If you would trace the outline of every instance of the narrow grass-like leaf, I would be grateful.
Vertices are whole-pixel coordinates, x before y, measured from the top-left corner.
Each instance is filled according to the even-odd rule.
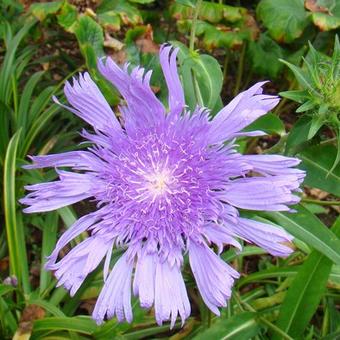
[[[89,317],[50,317],[39,320],[35,320],[34,325],[33,332],[46,331],[53,331],[62,330],[73,331],[85,334],[91,335],[96,329],[96,325],[93,319]]]
[[[291,234],[295,237],[306,243],[320,252],[329,258],[335,263],[340,264],[340,241],[335,234],[324,225],[318,218],[305,208],[301,206],[296,206],[297,213],[290,213],[276,212],[264,213],[265,216],[280,225]]]
[[[235,315],[226,320],[219,319],[208,329],[195,336],[193,339],[195,340],[216,339],[232,339],[236,340],[241,339],[250,339],[257,335],[260,330],[260,327],[257,321],[257,314],[250,312],[246,312]]]
[[[2,66],[0,73],[0,98],[5,104],[11,99],[7,97],[8,88],[11,84],[10,79],[12,75],[12,70],[13,72],[12,65],[13,65],[16,51],[21,41],[36,22],[36,20],[31,20],[24,25],[14,37],[14,38],[9,41],[7,46],[7,50]]]
[[[5,221],[10,262],[10,273],[18,278],[19,287],[22,286],[27,293],[29,290],[29,282],[27,273],[26,249],[24,240],[23,229],[19,221],[18,223],[16,208],[17,208],[16,187],[15,183],[16,177],[16,166],[17,150],[20,139],[21,131],[20,129],[12,138],[9,143],[6,154],[4,165],[4,197]]]
[[[23,132],[27,131],[26,130],[28,116],[28,112],[33,92],[37,84],[38,83],[45,72],[44,71],[40,71],[33,74],[27,82],[24,88],[20,99],[20,103],[18,108],[17,119],[17,127],[23,129]]]
[[[52,251],[55,245],[57,236],[58,220],[58,215],[55,213],[51,213],[46,216],[45,222],[43,228],[42,242],[41,259],[40,283],[39,287],[40,293],[43,293],[49,284],[51,280],[51,274],[49,271],[45,270],[44,266],[46,262],[46,258]]]
[[[245,285],[253,282],[257,282],[263,280],[276,278],[287,277],[294,277],[298,271],[300,267],[301,266],[290,266],[288,267],[275,267],[259,271],[251,274],[247,276],[243,277],[236,283],[237,287],[241,287]]]
[[[45,127],[48,122],[60,109],[57,105],[53,105],[50,107],[42,114],[35,120],[28,132],[23,144],[20,154],[21,155],[25,156],[28,152],[29,149],[38,133],[42,131]]]
[[[286,332],[291,336],[298,339],[303,333],[309,322],[315,312],[324,293],[329,275],[332,267],[332,261],[328,258],[317,251],[313,251],[308,257],[302,266],[301,266],[288,291],[285,299],[281,307],[279,316],[276,325]],[[339,217],[331,230],[337,235],[340,235],[340,219]],[[280,339],[277,335],[273,339]]]

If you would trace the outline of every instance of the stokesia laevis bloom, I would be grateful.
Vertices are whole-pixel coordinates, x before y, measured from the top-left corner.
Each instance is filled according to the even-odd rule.
[[[45,267],[54,271],[58,281],[74,295],[89,273],[93,271],[104,258],[104,285],[97,300],[93,316],[97,323],[116,316],[119,321],[132,321],[131,289],[143,308],[154,307],[157,324],[170,319],[172,327],[179,315],[183,323],[190,314],[190,304],[181,270],[184,254],[188,253],[190,266],[202,298],[211,311],[219,316],[219,307],[224,307],[230,297],[233,282],[240,275],[218,256],[225,245],[241,248],[237,238],[256,244],[276,256],[288,256],[292,250],[283,243],[291,241],[291,236],[277,226],[240,217],[238,209],[269,211],[285,211],[300,200],[294,194],[303,180],[304,172],[294,168],[300,160],[276,155],[242,155],[235,150],[235,137],[262,135],[261,131],[241,132],[245,127],[277,105],[279,97],[262,94],[262,81],[236,97],[211,120],[207,109],[198,106],[192,113],[187,110],[176,64],[176,51],[170,46],[161,46],[160,61],[168,89],[168,108],[156,98],[149,84],[151,72],[137,66],[129,73],[127,65],[122,69],[109,58],[99,61],[98,66],[100,73],[119,90],[125,101],[120,107],[122,122],[118,120],[96,85],[87,72],[65,85],[65,95],[71,107],[61,105],[93,126],[94,133],[83,131],[82,136],[94,145],[86,150],[32,157],[33,163],[26,168],[55,167],[60,179],[56,181],[26,186],[31,192],[20,202],[29,206],[24,211],[28,213],[51,211],[91,197],[97,204],[97,210],[82,217],[61,236]],[[88,231],[89,237],[77,245],[65,256],[58,260],[60,250],[83,231]],[[110,271],[110,259],[114,247],[125,251]],[[213,251],[211,244],[218,246],[219,254]],[[68,166],[72,171],[59,170]]]

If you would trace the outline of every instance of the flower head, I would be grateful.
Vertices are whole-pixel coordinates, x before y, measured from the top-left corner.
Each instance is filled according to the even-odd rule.
[[[159,324],[168,319],[173,326],[179,314],[183,322],[190,314],[190,305],[181,270],[184,253],[188,252],[189,262],[200,293],[207,306],[217,315],[230,297],[233,282],[240,275],[213,251],[209,245],[215,244],[221,253],[225,244],[240,248],[237,237],[256,244],[274,255],[287,256],[292,250],[282,243],[292,240],[290,236],[279,227],[240,217],[238,208],[251,210],[284,211],[300,200],[293,193],[297,191],[304,176],[302,171],[294,168],[300,160],[274,155],[242,155],[236,151],[234,141],[237,136],[262,135],[262,131],[242,132],[243,128],[273,108],[279,101],[278,97],[262,94],[262,83],[258,83],[235,98],[211,120],[207,109],[198,107],[192,113],[187,110],[176,64],[177,50],[165,45],[160,50],[160,61],[169,91],[168,109],[157,99],[149,84],[151,72],[138,67],[129,72],[127,66],[122,69],[109,58],[98,62],[99,71],[119,90],[126,103],[120,106],[122,121],[118,120],[96,85],[87,72],[65,85],[65,94],[71,106],[66,108],[93,126],[94,133],[83,131],[82,136],[93,144],[87,150],[32,157],[33,163],[26,168],[56,167],[60,180],[28,186],[29,193],[21,202],[29,206],[24,210],[29,213],[54,210],[90,197],[97,202],[97,210],[82,217],[62,235],[47,262],[46,268],[54,271],[59,283],[75,294],[87,275],[97,267],[104,258],[104,284],[92,315],[99,324],[106,318],[116,317],[120,321],[132,321],[131,292],[139,298],[141,306],[147,308],[154,306],[156,319]],[[71,250],[66,256],[58,260],[60,249],[85,230],[90,236]],[[124,249],[124,253],[110,270],[110,261],[113,247]],[[61,167],[69,167],[70,171],[60,170]]]

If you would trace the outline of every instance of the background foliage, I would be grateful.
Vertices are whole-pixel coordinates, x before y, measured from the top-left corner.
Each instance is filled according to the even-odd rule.
[[[182,339],[340,339],[340,201],[340,127],[339,118],[340,96],[340,47],[336,32],[340,25],[340,0],[309,0],[211,1],[179,0],[175,1],[139,0],[62,0],[58,1],[2,0],[0,4],[0,150],[2,196],[1,200],[0,259],[0,339],[33,339],[134,339],[159,338]],[[168,325],[160,327],[154,324],[153,311],[144,311],[134,302],[134,320],[132,324],[118,324],[114,318],[101,326],[96,326],[90,315],[102,284],[101,270],[93,272],[72,299],[62,287],[56,287],[56,279],[43,269],[45,258],[53,249],[58,235],[92,207],[87,202],[46,214],[23,215],[17,200],[23,196],[24,185],[55,178],[54,170],[23,172],[22,165],[27,164],[27,154],[55,153],[81,147],[78,133],[84,123],[51,102],[52,94],[62,98],[62,84],[80,71],[88,69],[113,107],[120,101],[115,89],[100,76],[96,69],[96,59],[104,54],[110,55],[119,63],[128,62],[154,69],[151,85],[161,100],[167,97],[157,56],[159,45],[168,41],[180,48],[179,67],[188,105],[192,108],[198,103],[211,108],[213,115],[236,94],[261,79],[272,79],[265,89],[269,93],[280,93],[283,99],[275,110],[254,122],[250,128],[268,132],[267,137],[238,139],[240,151],[247,153],[279,153],[302,158],[301,168],[307,171],[301,203],[295,207],[297,214],[275,213],[259,214],[253,218],[272,221],[282,226],[295,237],[293,254],[286,259],[273,258],[254,246],[247,244],[239,255],[233,249],[226,249],[222,256],[242,273],[229,304],[218,319],[205,309],[196,290],[190,271],[184,270],[193,311],[192,316],[182,329],[179,322],[171,332]],[[82,235],[75,243],[87,236]]]

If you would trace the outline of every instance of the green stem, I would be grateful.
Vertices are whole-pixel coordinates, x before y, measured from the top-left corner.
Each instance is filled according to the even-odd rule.
[[[201,298],[200,305],[200,314],[202,322],[202,326],[206,329],[210,328],[211,324],[211,319],[212,317],[210,309],[206,306],[202,299]]]
[[[310,199],[306,198],[302,198],[301,201],[301,202],[308,203],[319,204],[317,205],[331,206],[333,205],[338,206],[340,205],[340,201],[326,201]]]
[[[258,316],[258,320],[272,330],[278,334],[283,338],[281,339],[292,340],[294,339],[289,336],[289,335],[269,321],[263,317],[262,316]],[[234,294],[233,294],[236,301],[240,307],[243,305],[248,311],[253,312],[258,312],[252,306],[242,300],[239,294],[235,292]]]
[[[190,39],[189,44],[189,48],[192,53],[194,50],[194,46],[196,30],[197,22],[198,17],[200,9],[202,2],[202,0],[198,0],[195,7],[194,14],[191,27]]]
[[[227,49],[224,62],[223,71],[223,84],[225,84],[227,80],[228,68],[229,58],[229,54]]]
[[[236,82],[233,95],[235,96],[239,93],[242,77],[243,76],[244,62],[246,47],[246,43],[244,42],[242,46],[242,48],[238,65],[238,68],[236,78]]]
[[[288,335],[288,334],[283,331],[278,327],[263,317],[259,317],[259,321],[264,324],[273,331],[282,337],[282,339],[290,340],[294,340],[293,338]]]

